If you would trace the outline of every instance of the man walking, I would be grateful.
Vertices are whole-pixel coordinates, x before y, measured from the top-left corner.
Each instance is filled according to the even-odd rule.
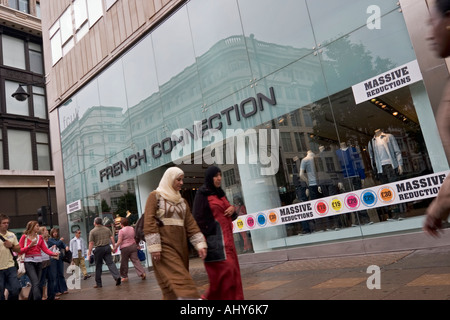
[[[18,300],[21,289],[21,286],[17,277],[17,269],[15,266],[12,251],[19,252],[20,248],[17,238],[14,233],[8,231],[9,223],[9,216],[0,213],[0,300],[5,300],[5,296],[4,293],[6,288],[8,291],[8,300]]]
[[[89,243],[88,256],[90,256],[92,252],[93,248],[95,248],[94,253],[95,263],[96,269],[95,274],[95,278],[96,284],[93,288],[101,288],[102,286],[101,273],[102,275],[102,263],[104,260],[115,281],[117,286],[121,284],[121,278],[117,268],[113,261],[111,253],[111,248],[110,244],[115,245],[115,241],[111,230],[104,226],[100,217],[96,217],[94,221],[94,229],[91,230],[89,236]]]
[[[81,231],[80,229],[75,232],[75,236],[70,242],[70,250],[73,254],[73,264],[81,268],[81,270],[84,276],[84,280],[85,280],[91,277],[88,273],[85,264],[85,257],[87,248],[86,247],[85,242],[83,238],[81,238]]]

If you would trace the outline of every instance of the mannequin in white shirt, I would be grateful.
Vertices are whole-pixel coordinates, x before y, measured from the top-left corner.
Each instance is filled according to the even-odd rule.
[[[382,132],[381,129],[376,129],[374,135],[369,144],[368,150],[372,163],[375,164],[379,176],[378,180],[383,184],[397,181],[399,176],[404,173],[402,154],[395,138],[392,134]],[[399,204],[394,206],[378,208],[377,211],[381,221],[385,219],[387,214],[388,220],[395,219],[403,219],[402,215],[406,212],[406,206],[403,204]]]
[[[372,143],[372,147],[369,147],[369,152],[372,162],[376,163],[378,173],[383,174],[383,165],[391,165],[393,169],[397,169],[399,175],[403,174],[403,162],[401,152],[398,146],[397,142],[395,138],[392,134],[382,132],[381,129],[375,129],[374,136],[371,141]]]

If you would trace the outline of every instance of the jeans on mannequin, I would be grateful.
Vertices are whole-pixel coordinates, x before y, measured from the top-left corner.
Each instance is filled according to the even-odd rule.
[[[406,211],[405,204],[400,204],[396,205],[393,205],[385,207],[378,208],[377,211],[380,221],[385,221],[386,216],[390,219],[396,219],[403,218],[402,215]],[[399,173],[398,168],[394,168],[389,164],[382,166],[382,172],[379,176],[379,180],[381,184],[386,184],[398,181],[399,179]]]

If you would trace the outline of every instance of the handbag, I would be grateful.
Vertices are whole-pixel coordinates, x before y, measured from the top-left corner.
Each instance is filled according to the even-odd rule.
[[[18,266],[17,271],[17,277],[20,278],[24,275],[26,274],[25,263],[24,264],[25,256],[25,252],[17,257],[17,262]],[[27,237],[25,237],[24,247],[25,246],[26,248],[27,244]],[[39,235],[38,236],[39,238]]]
[[[138,257],[140,261],[145,261],[146,259],[146,257],[144,251],[140,249],[138,249],[137,252]]]
[[[65,251],[65,253],[62,259],[62,261],[66,262],[70,264],[72,261],[72,252],[70,250],[66,250],[68,251]]]
[[[26,271],[24,261],[25,254],[21,254],[23,255],[19,255],[17,259],[18,266],[17,271],[17,277],[20,278],[24,275],[25,275]]]

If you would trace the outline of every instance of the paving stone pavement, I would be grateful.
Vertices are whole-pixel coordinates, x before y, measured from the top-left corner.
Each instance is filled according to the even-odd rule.
[[[374,254],[273,262],[250,264],[241,264],[241,273],[246,300],[450,300],[450,246],[436,248]],[[69,290],[68,294],[61,295],[60,300],[160,300],[162,296],[152,270],[148,272],[146,280],[140,280],[132,267],[129,271],[129,281],[117,286],[108,272],[102,274],[103,288],[94,289],[94,277],[81,281],[81,289]],[[190,259],[190,270],[201,294],[208,286],[208,278],[201,259]],[[377,272],[367,270],[371,266],[379,267],[379,276],[377,281]],[[368,284],[373,287],[379,284],[379,288],[368,289]]]

